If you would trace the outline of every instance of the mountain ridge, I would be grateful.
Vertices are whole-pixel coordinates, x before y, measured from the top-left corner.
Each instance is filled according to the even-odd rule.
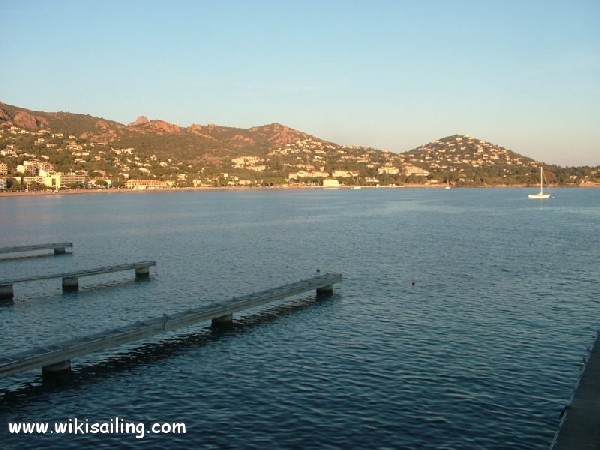
[[[85,114],[72,113],[60,111],[56,112],[35,111],[5,103],[0,100],[0,122],[4,120],[29,131],[38,131],[46,127],[50,127],[50,131],[59,132],[79,133],[79,137],[96,141],[101,141],[106,139],[110,142],[116,141],[126,132],[169,134],[190,133],[202,138],[214,140],[235,132],[234,136],[227,136],[226,140],[235,145],[263,143],[270,143],[276,145],[282,145],[289,144],[299,139],[310,139],[342,147],[341,145],[331,143],[311,135],[276,122],[252,127],[247,129],[209,124],[203,125],[194,123],[186,127],[160,119],[150,119],[146,116],[141,115],[134,121],[126,125],[112,120]],[[448,136],[400,153],[409,154],[421,150],[433,143],[442,141],[452,136]],[[471,137],[467,135],[456,135],[454,136]],[[76,121],[65,120],[70,117]]]
[[[86,114],[34,111],[0,102],[0,120],[33,132],[48,128],[50,131],[66,133],[95,142],[106,142],[135,147],[135,143],[146,136],[146,149],[159,155],[166,156],[164,145],[169,144],[183,149],[186,156],[190,154],[194,146],[201,152],[205,152],[214,157],[219,151],[224,157],[235,156],[245,147],[253,147],[263,153],[274,145],[286,145],[305,138],[321,142],[325,141],[298,130],[277,123],[255,126],[247,129],[209,124],[195,124],[185,127],[160,119],[149,119],[142,115],[133,122],[127,125],[111,120]],[[154,142],[153,134],[164,137],[158,142]],[[174,142],[164,142],[172,138]]]
[[[430,184],[441,183],[469,186],[534,184],[539,181],[539,166],[543,165],[549,183],[573,185],[600,177],[598,169],[580,168],[563,168],[538,162],[528,157],[482,139],[460,134],[443,137],[402,153],[395,153],[370,147],[339,145],[278,123],[255,126],[247,129],[213,124],[194,124],[184,127],[162,120],[140,116],[128,125],[87,114],[34,111],[0,102],[0,130],[10,130],[0,143],[11,149],[11,168],[27,154],[49,161],[55,170],[70,171],[78,170],[83,174],[101,173],[120,180],[151,177],[181,185],[193,183],[198,185],[275,184],[319,184],[325,178],[335,178],[346,184],[400,185],[406,183]],[[12,126],[31,134],[29,138],[15,138]],[[124,153],[136,155],[133,159],[120,156]]]

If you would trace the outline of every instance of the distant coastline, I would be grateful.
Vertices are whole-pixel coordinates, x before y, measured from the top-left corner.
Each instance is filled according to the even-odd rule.
[[[284,186],[262,187],[246,187],[234,186],[232,187],[192,187],[149,189],[76,189],[62,190],[58,192],[48,191],[34,191],[0,192],[0,197],[41,196],[77,195],[90,194],[114,194],[133,193],[138,194],[163,192],[226,191],[251,191],[288,190],[292,191],[301,190],[352,190],[354,186],[341,186],[338,188],[325,188],[321,186],[296,186],[292,187]],[[445,185],[406,184],[401,186],[359,186],[363,189],[377,190],[382,189],[445,189]],[[536,187],[529,185],[498,185],[496,186],[466,186],[452,187],[452,189],[488,189],[492,188],[501,189],[518,188],[523,189]],[[593,184],[589,184],[573,186],[548,186],[549,189],[555,188],[566,189],[579,189],[600,188],[600,184]]]

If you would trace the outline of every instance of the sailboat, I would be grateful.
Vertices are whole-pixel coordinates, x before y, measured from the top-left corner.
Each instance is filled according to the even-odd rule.
[[[537,194],[529,194],[528,197],[530,199],[546,199],[550,198],[550,194],[544,194],[543,187],[543,166],[541,166],[540,169],[540,192]]]

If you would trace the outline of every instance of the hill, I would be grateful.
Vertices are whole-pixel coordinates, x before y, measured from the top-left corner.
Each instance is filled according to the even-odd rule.
[[[188,127],[183,127],[160,120],[149,120],[143,116],[128,125],[87,115],[62,112],[46,112],[32,111],[0,102],[0,123],[21,128],[31,132],[43,130],[77,136],[78,139],[93,143],[109,143],[114,146],[125,148],[135,148],[144,153],[152,154],[165,159],[172,158],[184,161],[203,161],[220,162],[249,152],[263,157],[274,146],[283,145],[306,139],[320,140],[309,135],[277,123],[245,129],[220,126],[212,124],[204,125],[194,124]]]
[[[426,169],[436,178],[446,178],[453,182],[469,182],[475,184],[518,184],[527,183],[532,170],[536,173],[539,163],[532,159],[516,153],[503,147],[466,135],[454,135],[445,137],[404,153],[405,160],[417,164]],[[555,170],[548,175],[553,178],[552,182],[556,182]]]
[[[130,179],[151,179],[178,186],[293,185],[321,185],[326,178],[334,178],[346,185],[360,184],[365,185],[443,184],[447,182],[460,186],[537,184],[539,162],[484,140],[464,135],[447,136],[403,153],[395,153],[357,146],[341,146],[276,123],[245,129],[208,124],[183,127],[160,120],[150,120],[143,116],[128,125],[88,115],[63,112],[40,112],[0,103],[0,177],[6,176],[5,184],[34,183],[25,176],[57,173],[68,174],[82,186],[96,178],[113,185],[122,185]],[[566,168],[544,165],[548,183],[575,184],[599,182],[599,168]],[[36,178],[38,184],[48,182]]]

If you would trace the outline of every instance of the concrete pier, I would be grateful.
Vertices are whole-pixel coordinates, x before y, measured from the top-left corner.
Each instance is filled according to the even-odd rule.
[[[73,244],[70,242],[66,242],[64,243],[51,243],[30,245],[26,246],[22,246],[6,247],[0,248],[0,254],[4,254],[19,253],[29,252],[41,250],[52,249],[55,255],[59,255],[66,254],[66,248],[72,248]]]
[[[9,284],[0,284],[0,301],[8,301],[10,302],[13,298],[14,295],[12,282]]]
[[[135,270],[135,278],[139,280],[140,279],[148,279],[150,276],[150,266],[140,266],[142,267],[137,267]]]
[[[333,285],[328,285],[316,289],[316,292],[318,295],[327,297],[328,296],[332,296],[334,291]]]
[[[600,332],[596,339],[574,394],[569,404],[566,408],[558,431],[551,446],[552,450],[600,450]]]
[[[45,383],[58,383],[65,382],[69,380],[71,376],[71,360],[66,360],[60,362],[45,366],[42,367],[42,381]]]
[[[78,291],[79,284],[78,282],[78,278],[76,277],[63,277],[62,282],[62,288],[64,292],[74,292]]]
[[[233,314],[227,314],[222,316],[216,317],[211,320],[211,327],[217,329],[231,328],[233,325]]]
[[[0,280],[0,300],[10,300],[14,297],[13,285],[17,283],[21,283],[58,278],[62,278],[62,283],[63,291],[68,292],[77,291],[79,285],[78,280],[82,277],[87,277],[96,275],[128,270],[135,270],[136,279],[148,279],[150,275],[150,266],[156,266],[156,261],[140,261],[138,262],[109,266],[92,269],[73,272],[19,278],[4,280]]]
[[[72,339],[58,344],[54,344],[0,358],[0,378],[42,367],[46,367],[45,371],[52,371],[48,367],[70,361],[77,357],[81,357],[91,353],[104,350],[196,324],[209,321],[217,327],[231,323],[234,313],[254,308],[313,290],[317,290],[331,286],[342,281],[342,274],[324,274],[240,297],[236,297],[220,303],[205,305],[170,315],[164,314],[160,317],[130,324],[126,326]]]

